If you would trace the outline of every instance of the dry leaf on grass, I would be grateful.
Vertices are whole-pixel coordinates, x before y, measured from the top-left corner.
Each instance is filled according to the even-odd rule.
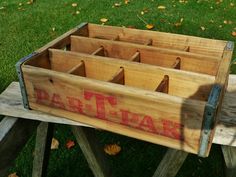
[[[180,27],[181,26],[184,19],[185,18],[181,18],[179,22],[177,22],[174,24],[176,27]]]
[[[120,7],[121,5],[121,3],[114,3],[114,7]]]
[[[108,144],[110,145],[105,145],[104,149],[105,153],[107,153],[109,155],[116,155],[121,151],[121,147],[119,145],[115,144]]]
[[[105,23],[109,20],[106,18],[102,18],[101,17],[100,22]]]
[[[152,24],[146,24],[146,28],[149,29],[149,30],[154,28],[154,25]]]
[[[205,31],[207,29],[203,26],[200,27],[202,31]]]
[[[72,7],[77,7],[77,3],[72,3]]]
[[[157,7],[159,10],[163,10],[167,8],[166,7],[162,5],[161,5]]]
[[[124,0],[124,3],[127,4],[131,1],[128,0]]]
[[[75,142],[71,140],[68,140],[66,144],[66,148],[69,149],[70,149],[75,146]]]
[[[55,138],[52,138],[51,145],[51,150],[58,149],[59,145],[59,141]]]
[[[18,174],[17,176],[16,172],[9,174],[8,177],[18,177]]]
[[[234,31],[231,33],[233,37],[236,37],[236,31]]]

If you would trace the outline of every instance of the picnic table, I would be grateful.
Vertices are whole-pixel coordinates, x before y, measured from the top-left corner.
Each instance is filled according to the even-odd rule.
[[[5,116],[0,123],[0,175],[6,175],[8,169],[17,155],[37,127],[35,153],[33,164],[32,176],[37,177],[45,176],[49,157],[50,147],[53,131],[53,124],[65,124],[70,125],[78,143],[95,177],[109,177],[113,176],[109,167],[106,163],[106,159],[104,155],[103,150],[95,136],[95,131],[94,127],[64,118],[51,115],[42,112],[31,110],[27,110],[23,108],[22,99],[18,82],[12,82],[6,90],[1,93],[0,98],[0,114]],[[226,177],[235,177],[236,173],[236,93],[236,75],[229,75],[228,87],[223,102],[220,119],[217,125],[213,143],[221,145],[224,158],[226,165]],[[188,153],[183,151],[176,150],[169,148],[156,170],[153,177],[174,177],[187,157]]]

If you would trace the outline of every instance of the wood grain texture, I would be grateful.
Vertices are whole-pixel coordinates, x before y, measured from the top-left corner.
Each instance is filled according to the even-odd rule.
[[[14,161],[17,156],[21,151],[35,130],[38,124],[38,121],[29,120],[16,118],[17,117],[13,117],[6,116],[0,123],[0,172],[1,176],[6,176],[8,175],[8,171],[12,166],[14,163]],[[21,107],[23,108],[22,104]]]
[[[188,155],[188,153],[187,152],[171,149],[169,148],[166,153],[164,157],[160,163],[153,176],[154,177],[175,177],[181,167]]]
[[[50,152],[51,141],[53,136],[53,123],[41,122],[38,127],[37,129],[35,146],[34,155],[32,174],[32,177],[46,177],[47,175],[47,170]]]
[[[95,37],[105,39],[111,39],[118,35],[120,41],[133,42],[131,43],[145,44],[148,40],[152,39],[152,46],[155,46],[164,48],[175,49],[183,51],[189,50],[190,53],[195,53],[212,56],[216,56],[221,57],[223,51],[226,44],[226,41],[215,40],[197,37],[175,34],[153,31],[142,30],[125,28],[121,27],[108,26],[104,25],[88,24],[89,33],[89,37]]]
[[[140,54],[140,62],[143,63],[161,66],[171,68],[177,57],[181,57],[181,69],[183,70],[197,72],[211,75],[215,75],[220,61],[220,57],[215,57],[192,53],[175,50],[166,49],[135,44],[131,43],[127,43],[118,41],[112,41],[101,39],[88,38],[79,36],[71,36],[71,51],[73,51],[90,54],[95,50],[101,46],[107,51],[109,57],[122,59],[126,60],[130,60],[138,50]]]
[[[118,60],[111,58],[96,56],[67,51],[63,51],[54,49],[50,49],[50,53],[51,57],[50,59],[52,66],[61,65],[65,66],[61,71],[65,70],[67,64],[69,69],[82,61],[85,63],[86,72],[86,76],[93,79],[105,81],[109,80],[122,66],[125,72],[124,76],[125,78],[125,85],[153,91],[162,80],[165,74],[169,76],[169,95],[187,98],[191,97],[193,99],[205,100],[206,101],[210,92],[212,84],[214,83],[215,77],[204,74],[195,73],[186,71],[181,71],[169,68],[155,66],[122,60]]]
[[[64,124],[80,126],[89,126],[88,124],[84,124],[71,120],[58,116],[54,116],[50,114],[44,113],[40,111],[31,110],[27,110],[23,108],[19,85],[18,82],[12,82],[9,86],[0,96],[0,114],[9,116],[22,118],[42,121],[49,122]],[[213,143],[232,146],[236,147],[236,111],[235,113],[236,105],[235,101],[236,99],[236,75],[230,75],[229,78],[227,91],[224,98],[222,106],[222,110],[221,114],[220,119],[216,127],[215,137],[214,135]]]
[[[25,75],[25,82],[28,92],[28,96],[31,109],[39,110],[57,115],[62,115],[71,119],[110,131],[152,142],[179,149],[183,149],[189,152],[196,152],[198,147],[201,125],[202,114],[205,106],[205,102],[196,100],[189,100],[160,93],[147,91],[130,87],[123,88],[124,86],[116,84],[115,88],[112,83],[86,79],[85,78],[71,75],[68,78],[66,73],[54,73],[55,71],[48,72],[48,70],[43,69],[37,70],[28,66],[23,68]],[[115,101],[116,106],[113,106],[106,102],[106,113],[104,107],[104,117],[101,117],[96,110],[97,103],[93,98],[90,102],[82,95],[88,92],[93,94],[91,95],[97,94],[109,98],[113,97]],[[140,130],[135,128],[141,124],[141,119],[147,116],[153,122],[153,126],[156,126],[155,131],[148,126]],[[166,131],[161,124],[165,121],[171,121],[171,126],[175,124],[176,128],[175,133],[170,132],[170,135],[163,136],[163,131]],[[35,89],[43,90],[48,92],[49,100],[45,100],[40,104],[35,96]],[[138,116],[138,120],[133,122],[131,121],[129,126],[123,125],[124,117],[128,112]],[[61,96],[60,100],[64,100],[61,109],[52,105],[50,101],[54,94]],[[68,97],[80,99],[83,110],[79,110],[73,106],[71,108],[71,103],[67,101]],[[184,122],[184,129],[183,133],[185,138],[184,142],[178,140],[180,128],[183,120]],[[78,115],[77,111],[83,111],[83,115]],[[109,116],[109,121],[101,120],[108,118]],[[185,118],[181,117],[182,114],[187,116]],[[110,113],[114,110],[117,114]],[[91,105],[91,109],[85,105]],[[129,110],[126,114],[125,110]]]
[[[109,170],[109,165],[107,162],[107,160],[104,153],[103,148],[97,138],[94,129],[90,128],[75,126],[71,126],[72,130],[73,133],[90,167],[95,177],[111,177],[113,176],[110,169]]]

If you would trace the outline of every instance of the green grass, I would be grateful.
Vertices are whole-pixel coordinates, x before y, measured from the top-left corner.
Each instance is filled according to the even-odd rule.
[[[215,0],[208,0],[188,1],[188,3],[180,3],[174,0],[170,1],[161,0],[157,1],[153,0],[131,0],[128,5],[123,4],[117,8],[112,8],[113,4],[120,1],[93,0],[83,1],[79,1],[63,0],[59,1],[45,0],[39,0],[31,5],[26,5],[26,1],[7,0],[0,0],[0,7],[6,7],[0,10],[0,90],[1,93],[12,81],[17,80],[14,64],[20,59],[60,35],[82,22],[100,23],[100,18],[104,17],[109,19],[107,25],[126,26],[135,26],[136,28],[145,29],[145,25],[136,17],[143,9],[147,8],[149,12],[142,16],[147,22],[155,25],[155,30],[183,34],[205,37],[215,39],[230,40],[235,42],[235,38],[230,34],[236,26],[236,1],[234,6],[229,5],[235,1],[225,0],[217,5]],[[108,155],[109,163],[112,168],[114,174],[118,177],[145,177],[152,176],[166,149],[160,146],[114,134],[98,131],[97,133],[102,144],[119,143],[122,148],[121,154],[113,157]],[[59,140],[60,146],[58,150],[52,151],[49,166],[48,176],[53,177],[64,176],[79,176],[88,177],[92,175],[81,151],[77,145],[71,150],[66,149],[65,144],[68,139],[75,139],[67,126],[57,125],[54,136]],[[223,170],[224,164],[221,152],[219,146],[214,144],[209,158],[200,158],[194,155],[189,155],[186,161],[176,177],[197,177],[212,176],[223,177]],[[9,172],[17,172],[20,177],[27,177],[31,176],[34,143],[35,135],[33,136],[22,151],[16,160],[15,165]],[[176,27],[174,24],[180,21],[181,18],[185,19],[180,27]],[[166,10],[158,10],[157,5],[162,5],[166,6]],[[224,20],[231,20],[233,24],[223,24]],[[78,7],[75,8],[70,5],[74,2],[78,3]],[[20,7],[25,10],[18,10],[20,3],[24,4]],[[77,10],[81,12],[77,15],[72,14]],[[206,30],[202,31],[200,26],[204,26]],[[232,70],[236,71],[234,66]]]

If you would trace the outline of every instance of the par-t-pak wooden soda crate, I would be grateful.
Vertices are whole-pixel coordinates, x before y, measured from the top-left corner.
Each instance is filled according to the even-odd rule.
[[[208,156],[214,134],[214,130],[228,78],[228,73],[234,44],[231,42],[174,34],[117,27],[83,23],[21,60],[16,64],[25,108],[38,110],[90,125],[102,129],[165,146],[197,154],[204,157]]]

